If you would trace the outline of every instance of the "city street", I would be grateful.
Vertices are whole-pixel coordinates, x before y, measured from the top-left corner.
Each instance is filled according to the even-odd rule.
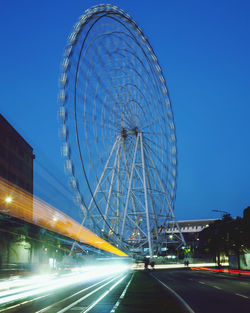
[[[154,271],[153,275],[162,282],[164,283],[178,294],[192,309],[196,313],[216,313],[220,312],[233,313],[250,313],[250,279],[245,277],[240,277],[208,272],[195,271],[188,269],[175,269],[171,270],[162,270]]]

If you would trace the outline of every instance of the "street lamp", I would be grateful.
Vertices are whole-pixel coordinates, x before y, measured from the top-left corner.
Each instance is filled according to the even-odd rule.
[[[7,196],[5,199],[5,201],[7,204],[11,203],[13,199],[12,198],[11,196]]]
[[[221,210],[211,210],[214,212],[219,212],[227,214],[231,214],[229,212]]]
[[[214,212],[223,213],[222,216],[223,219],[225,216],[230,216],[232,215],[228,212],[223,210],[211,210]]]

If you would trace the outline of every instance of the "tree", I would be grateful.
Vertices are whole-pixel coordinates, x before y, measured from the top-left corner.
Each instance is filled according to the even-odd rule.
[[[246,234],[246,228],[242,218],[238,217],[235,219],[232,218],[230,214],[225,214],[221,220],[217,220],[211,224],[201,232],[200,237],[200,245],[199,247],[200,251],[208,253],[213,255],[215,259],[217,258],[218,267],[221,263],[220,257],[222,253],[227,255],[231,254],[235,254],[237,258],[238,269],[240,269],[240,255],[247,250],[247,238],[249,239]]]
[[[248,248],[246,249],[250,250],[250,207],[247,207],[244,211],[243,216],[243,220],[244,236],[244,245]]]

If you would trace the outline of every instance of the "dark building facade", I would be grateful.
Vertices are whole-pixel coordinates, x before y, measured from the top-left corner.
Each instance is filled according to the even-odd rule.
[[[188,220],[178,221],[179,226],[182,234],[185,240],[187,247],[191,249],[192,253],[193,255],[195,251],[195,250],[198,246],[199,242],[199,236],[200,232],[211,224],[215,222],[215,219],[203,219],[201,220]],[[172,223],[170,223],[168,227],[164,230],[165,234],[168,238],[170,237],[174,237],[174,235],[179,233],[179,231],[176,226]],[[171,246],[171,239],[169,242]]]
[[[32,194],[33,194],[33,162],[34,158],[33,149],[23,138],[10,124],[0,113],[0,177],[18,186]]]

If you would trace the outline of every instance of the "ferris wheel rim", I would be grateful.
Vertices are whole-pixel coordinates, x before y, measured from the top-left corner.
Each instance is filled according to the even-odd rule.
[[[105,12],[105,15],[116,12],[115,13],[121,16],[126,19],[129,23],[137,26],[135,22],[123,11],[113,6],[106,5],[105,7],[103,5],[99,5],[93,7],[86,11],[84,23],[82,23],[82,27],[88,23],[91,18],[92,20],[93,15],[97,14],[101,12]],[[160,80],[163,87],[163,91],[168,97],[166,102],[164,103],[172,114],[172,109],[170,100],[164,77],[159,64],[152,47],[151,46],[138,26],[137,28],[139,33],[141,37],[145,43],[145,45],[150,52],[150,55],[154,62],[154,69],[153,73],[158,74],[158,80]],[[65,107],[66,100],[65,95],[65,83],[59,96],[60,101],[62,106],[61,107],[64,112],[61,116],[63,119],[63,124],[67,130]],[[93,191],[89,183],[84,164],[78,135],[77,126],[76,127],[76,133],[79,151],[83,172],[91,194],[93,197]],[[78,32],[74,31],[70,36],[70,44],[71,45],[67,46],[65,55],[69,54],[69,51],[71,51],[73,46],[74,40],[76,40],[80,30]],[[65,136],[65,146],[70,148],[70,144],[67,140],[67,136]],[[63,78],[67,73],[67,67],[64,66],[65,72],[64,70],[62,76]],[[66,159],[72,162],[70,158],[70,153],[69,152]],[[76,190],[80,195],[79,185],[78,187],[76,183]],[[81,197],[81,201],[86,207],[86,203],[84,203],[84,198]],[[76,109],[75,110],[75,121],[77,125],[77,122]],[[63,62],[64,65],[68,62],[66,57]],[[106,8],[109,11],[98,11]],[[78,28],[79,24],[77,23],[74,29]],[[72,175],[77,181],[77,176],[76,178],[73,172]],[[176,170],[177,161],[176,159],[175,170]],[[79,54],[78,64],[80,59],[80,55]],[[103,18],[100,15],[99,19]],[[173,124],[174,126],[174,121],[172,117]],[[174,140],[176,143],[176,136]],[[156,66],[158,67],[156,71]],[[76,102],[74,106],[76,107]],[[97,208],[99,206],[96,204]],[[76,100],[76,93],[75,98]],[[175,136],[175,130],[174,133]]]

